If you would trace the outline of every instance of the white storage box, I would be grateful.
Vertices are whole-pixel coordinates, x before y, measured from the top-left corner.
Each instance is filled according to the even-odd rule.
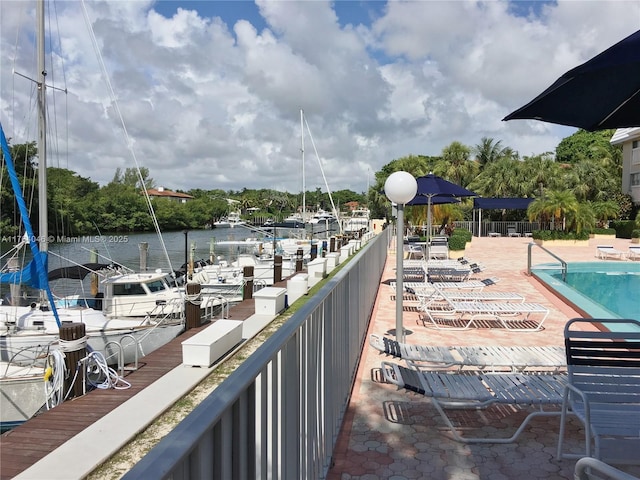
[[[222,319],[216,321],[210,326],[188,339],[182,342],[183,360],[183,364],[189,366],[209,367],[231,349],[242,341],[242,321]]]
[[[285,304],[285,298],[287,290],[285,288],[271,287],[265,287],[253,294],[255,301],[255,313],[262,315],[277,315],[284,310]]]
[[[287,292],[289,306],[297,300],[308,293],[308,274],[299,273],[297,274],[287,281]]]

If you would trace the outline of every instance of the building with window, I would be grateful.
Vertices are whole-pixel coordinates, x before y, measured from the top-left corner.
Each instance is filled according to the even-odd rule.
[[[194,197],[184,193],[176,192],[166,189],[163,187],[159,187],[156,189],[148,189],[148,194],[150,198],[164,198],[180,203],[185,203],[188,201],[193,199]]]
[[[622,192],[631,195],[632,199],[635,204],[640,204],[640,127],[618,129],[610,140],[611,144],[616,145],[622,145],[623,150],[622,187]]]

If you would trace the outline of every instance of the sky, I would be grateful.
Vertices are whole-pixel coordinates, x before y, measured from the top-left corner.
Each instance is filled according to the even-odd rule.
[[[173,190],[212,190],[273,189],[295,193],[305,190],[365,192],[375,181],[375,173],[391,161],[409,155],[438,155],[455,140],[473,148],[486,136],[527,156],[554,151],[558,143],[576,129],[534,121],[501,121],[509,113],[530,101],[566,71],[584,62],[640,28],[640,0],[536,1],[340,1],[300,0],[256,1],[48,0],[46,19],[50,34],[47,38],[49,165],[69,169],[104,186],[117,172],[136,165],[147,168],[156,185]],[[36,140],[34,83],[26,78],[35,78],[35,2],[30,0],[0,1],[0,122],[13,145]]]

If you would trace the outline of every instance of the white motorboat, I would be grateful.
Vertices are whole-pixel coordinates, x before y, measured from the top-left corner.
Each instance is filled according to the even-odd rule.
[[[370,213],[369,209],[365,208],[359,208],[352,211],[351,217],[347,219],[343,231],[344,229],[345,234],[350,234],[352,235],[361,233],[366,232],[370,230]]]
[[[237,226],[242,226],[248,223],[242,220],[239,212],[230,212],[227,217],[222,218],[212,224],[216,228],[233,228]]]
[[[322,209],[318,209],[312,216],[308,223],[315,224],[322,223],[322,224],[326,223],[330,223],[337,222],[337,219],[335,215]]]

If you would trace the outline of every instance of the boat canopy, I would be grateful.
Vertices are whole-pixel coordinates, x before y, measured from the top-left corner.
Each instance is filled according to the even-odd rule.
[[[48,277],[49,281],[61,279],[70,279],[81,280],[91,273],[95,273],[101,270],[116,268],[112,264],[100,263],[86,263],[86,264],[61,267],[53,270],[48,273]]]

